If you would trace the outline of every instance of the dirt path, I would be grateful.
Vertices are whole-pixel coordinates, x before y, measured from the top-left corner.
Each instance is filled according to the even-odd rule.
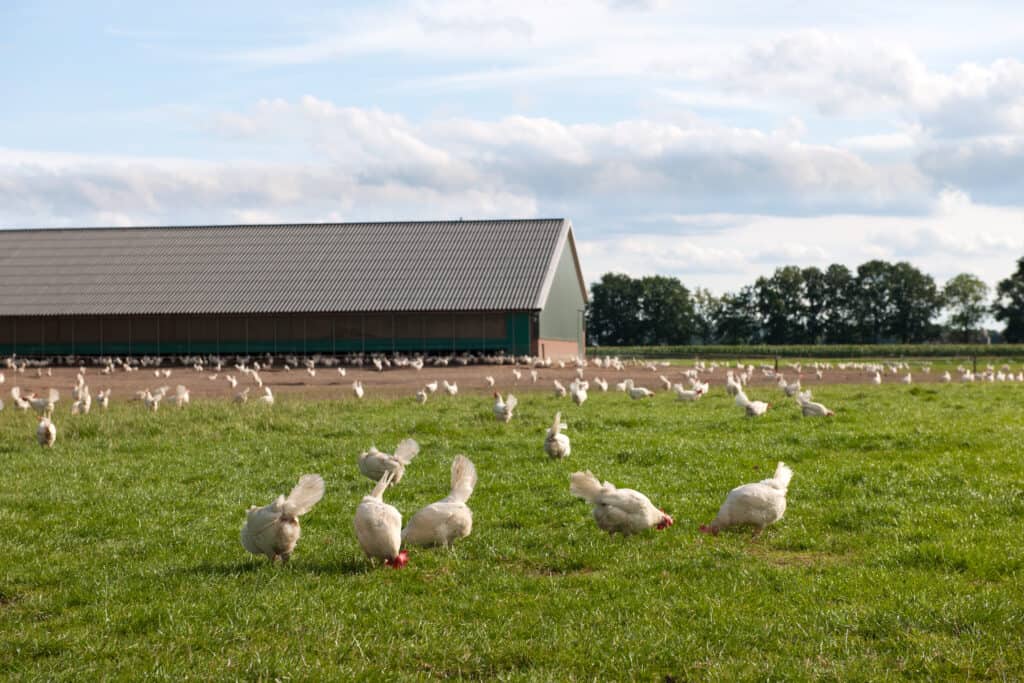
[[[303,370],[286,371],[278,368],[259,372],[263,380],[278,395],[297,396],[312,400],[351,398],[353,380],[363,381],[367,397],[411,397],[428,382],[438,381],[438,392],[444,392],[442,380],[457,383],[460,394],[488,394],[494,390],[521,394],[553,390],[553,380],[557,379],[567,386],[576,374],[572,368],[540,368],[536,384],[531,381],[529,368],[517,367],[523,376],[517,383],[513,376],[513,365],[481,365],[440,368],[427,367],[420,371],[410,368],[390,369],[380,372],[374,370],[346,368],[346,376],[341,376],[335,368],[317,368],[315,377]],[[235,391],[225,378],[229,373],[238,379],[238,387],[251,386],[250,399],[261,393],[246,374],[234,370],[218,373],[216,380],[211,380],[212,370],[197,372],[193,368],[173,367],[169,378],[154,376],[152,368],[129,373],[119,369],[110,375],[101,375],[98,368],[88,367],[86,373],[86,382],[95,394],[100,389],[113,388],[112,400],[125,400],[133,397],[136,391],[148,388],[152,390],[164,385],[174,388],[177,384],[184,384],[195,398],[233,398]],[[52,386],[61,391],[62,400],[70,401],[77,368],[55,368],[39,377],[34,369],[28,368],[23,374],[4,368],[7,383],[0,385],[0,391],[6,399],[12,386],[20,386],[23,391],[42,393]],[[655,390],[661,390],[660,374],[674,382],[684,382],[681,367],[660,367],[655,371],[640,367],[629,367],[620,372],[591,366],[584,370],[584,378],[602,377],[613,384],[632,377],[636,384]],[[864,370],[825,370],[822,380],[817,379],[812,371],[803,373],[802,382],[805,388],[833,384],[870,384],[872,375]],[[725,367],[720,367],[700,375],[714,387],[723,387],[725,382]],[[941,372],[925,373],[914,367],[913,374],[914,383],[933,383],[941,381]],[[774,388],[775,380],[756,370],[750,386],[754,388]],[[883,384],[900,384],[905,371],[897,374],[883,373]],[[797,372],[784,368],[780,368],[790,381],[796,379]],[[485,376],[495,377],[495,389],[487,388]],[[591,392],[598,388],[591,383]]]

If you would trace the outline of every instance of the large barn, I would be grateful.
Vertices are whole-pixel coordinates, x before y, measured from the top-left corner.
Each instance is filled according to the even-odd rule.
[[[586,292],[570,221],[565,219],[12,230],[0,230],[0,355],[144,355],[391,352],[501,352],[562,358],[583,353]]]

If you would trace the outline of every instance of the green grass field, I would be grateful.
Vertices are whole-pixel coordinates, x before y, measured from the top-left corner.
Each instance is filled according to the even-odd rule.
[[[804,419],[774,391],[753,390],[750,397],[779,401],[762,420],[745,419],[720,388],[697,404],[677,404],[668,393],[637,403],[618,393],[596,394],[581,408],[547,395],[526,395],[511,425],[496,423],[486,396],[436,397],[423,407],[403,401],[281,402],[271,410],[213,402],[148,415],[139,404],[115,403],[110,411],[72,419],[66,401],[57,409],[58,441],[51,451],[35,445],[33,417],[8,408],[0,414],[0,630],[0,674],[5,680],[168,679],[395,679],[470,678],[493,680],[772,680],[1021,679],[1024,675],[1024,465],[1024,386],[955,384],[948,386],[820,387],[814,396],[837,410],[833,420]],[[414,549],[406,570],[373,569],[364,561],[351,528],[355,506],[372,485],[356,471],[356,454],[374,443],[386,451],[408,435],[423,445],[404,480],[385,495],[405,516],[446,494],[453,455],[466,453],[479,469],[473,534],[450,551]],[[303,535],[291,564],[281,567],[247,554],[237,539],[246,508],[286,493],[306,471],[324,475],[328,494],[303,520]],[[568,495],[569,473],[585,468],[619,486],[639,489],[676,518],[669,530],[613,540],[596,528],[586,505]],[[778,459],[795,469],[786,517],[755,541],[746,530],[704,538],[696,527],[712,518],[730,487],[770,476]],[[559,407],[568,423],[574,453],[564,462],[550,462],[542,452],[544,430]]]

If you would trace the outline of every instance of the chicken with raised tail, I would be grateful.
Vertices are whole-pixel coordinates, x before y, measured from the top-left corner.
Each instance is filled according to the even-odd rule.
[[[560,432],[568,427],[566,424],[561,422],[561,415],[559,411],[554,418],[553,425],[547,431],[544,445],[544,449],[548,456],[553,459],[560,459],[569,455],[571,451],[571,447],[569,437]]]
[[[52,422],[49,417],[40,416],[36,434],[38,443],[43,447],[52,447],[55,441],[57,431],[55,426]]]
[[[827,408],[822,403],[813,402],[810,390],[798,394],[796,399],[801,408],[802,415],[805,417],[831,417],[835,415],[833,411]]]
[[[477,482],[477,476],[474,464],[463,455],[457,455],[451,466],[451,490],[447,497],[423,508],[414,514],[401,534],[402,541],[408,544],[419,546],[442,546],[449,547],[457,540],[468,536],[472,529],[472,512],[466,503],[472,494]]]
[[[518,402],[517,398],[513,394],[508,394],[507,400],[503,400],[500,392],[494,392],[495,402],[493,408],[493,412],[497,420],[502,422],[507,423],[511,420]]]
[[[598,527],[612,535],[617,532],[627,536],[653,528],[662,530],[672,525],[675,521],[662,510],[656,508],[644,494],[630,489],[619,489],[607,482],[601,483],[590,471],[572,473],[570,483],[570,493],[592,505],[594,518]]]
[[[365,393],[363,383],[358,380],[354,380],[352,386],[353,392],[357,399],[362,399]]]
[[[369,495],[364,496],[357,508],[354,519],[354,527],[358,542],[370,561],[382,560],[386,566],[398,569],[404,567],[408,561],[408,552],[400,550],[401,544],[402,516],[400,512],[394,507],[384,502],[382,496],[392,480],[392,474],[386,471]]]
[[[762,401],[751,401],[741,389],[736,395],[735,402],[737,406],[744,408],[747,416],[756,417],[764,415],[770,407],[770,404]]]
[[[317,474],[306,474],[301,477],[288,496],[279,495],[275,501],[264,507],[252,506],[248,509],[246,520],[241,531],[241,541],[244,548],[251,553],[258,555],[264,555],[273,562],[279,559],[283,562],[287,562],[294,550],[301,533],[299,517],[309,511],[324,495],[325,487],[323,479]]]
[[[766,527],[782,518],[786,508],[786,495],[793,473],[783,462],[779,462],[773,477],[756,483],[745,484],[731,490],[714,520],[700,527],[700,532],[716,535],[722,530],[733,526],[744,525],[751,525],[755,527],[754,537],[760,535]]]
[[[574,403],[578,406],[580,406],[587,400],[588,396],[587,392],[589,388],[589,383],[583,380],[575,379],[569,386],[570,395]]]
[[[378,451],[374,446],[359,456],[358,466],[361,473],[372,480],[379,481],[385,473],[391,473],[393,483],[399,483],[404,475],[405,468],[416,456],[419,452],[420,446],[413,438],[408,438],[398,444],[393,455]]]

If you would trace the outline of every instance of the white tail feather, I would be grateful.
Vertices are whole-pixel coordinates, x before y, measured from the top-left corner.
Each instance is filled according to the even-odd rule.
[[[570,484],[570,493],[575,496],[583,499],[591,504],[602,489],[602,486],[598,479],[589,471],[585,472],[576,472],[571,475]]]
[[[477,473],[474,465],[465,455],[458,455],[453,462],[451,470],[451,491],[448,497],[449,502],[465,503],[470,497],[477,482]]]
[[[415,457],[418,453],[420,448],[418,443],[413,438],[408,438],[399,443],[396,448],[394,455],[395,458],[404,465],[408,465]]]
[[[300,477],[298,484],[294,487],[285,501],[284,508],[285,512],[297,517],[306,513],[323,497],[325,489],[324,480],[317,474],[307,474]]]
[[[785,463],[780,461],[777,466],[774,476],[772,480],[776,488],[786,491],[793,475],[792,471]]]
[[[560,416],[560,412],[557,412],[554,418],[553,424],[551,430],[552,435],[556,435],[560,433],[561,425]]]

